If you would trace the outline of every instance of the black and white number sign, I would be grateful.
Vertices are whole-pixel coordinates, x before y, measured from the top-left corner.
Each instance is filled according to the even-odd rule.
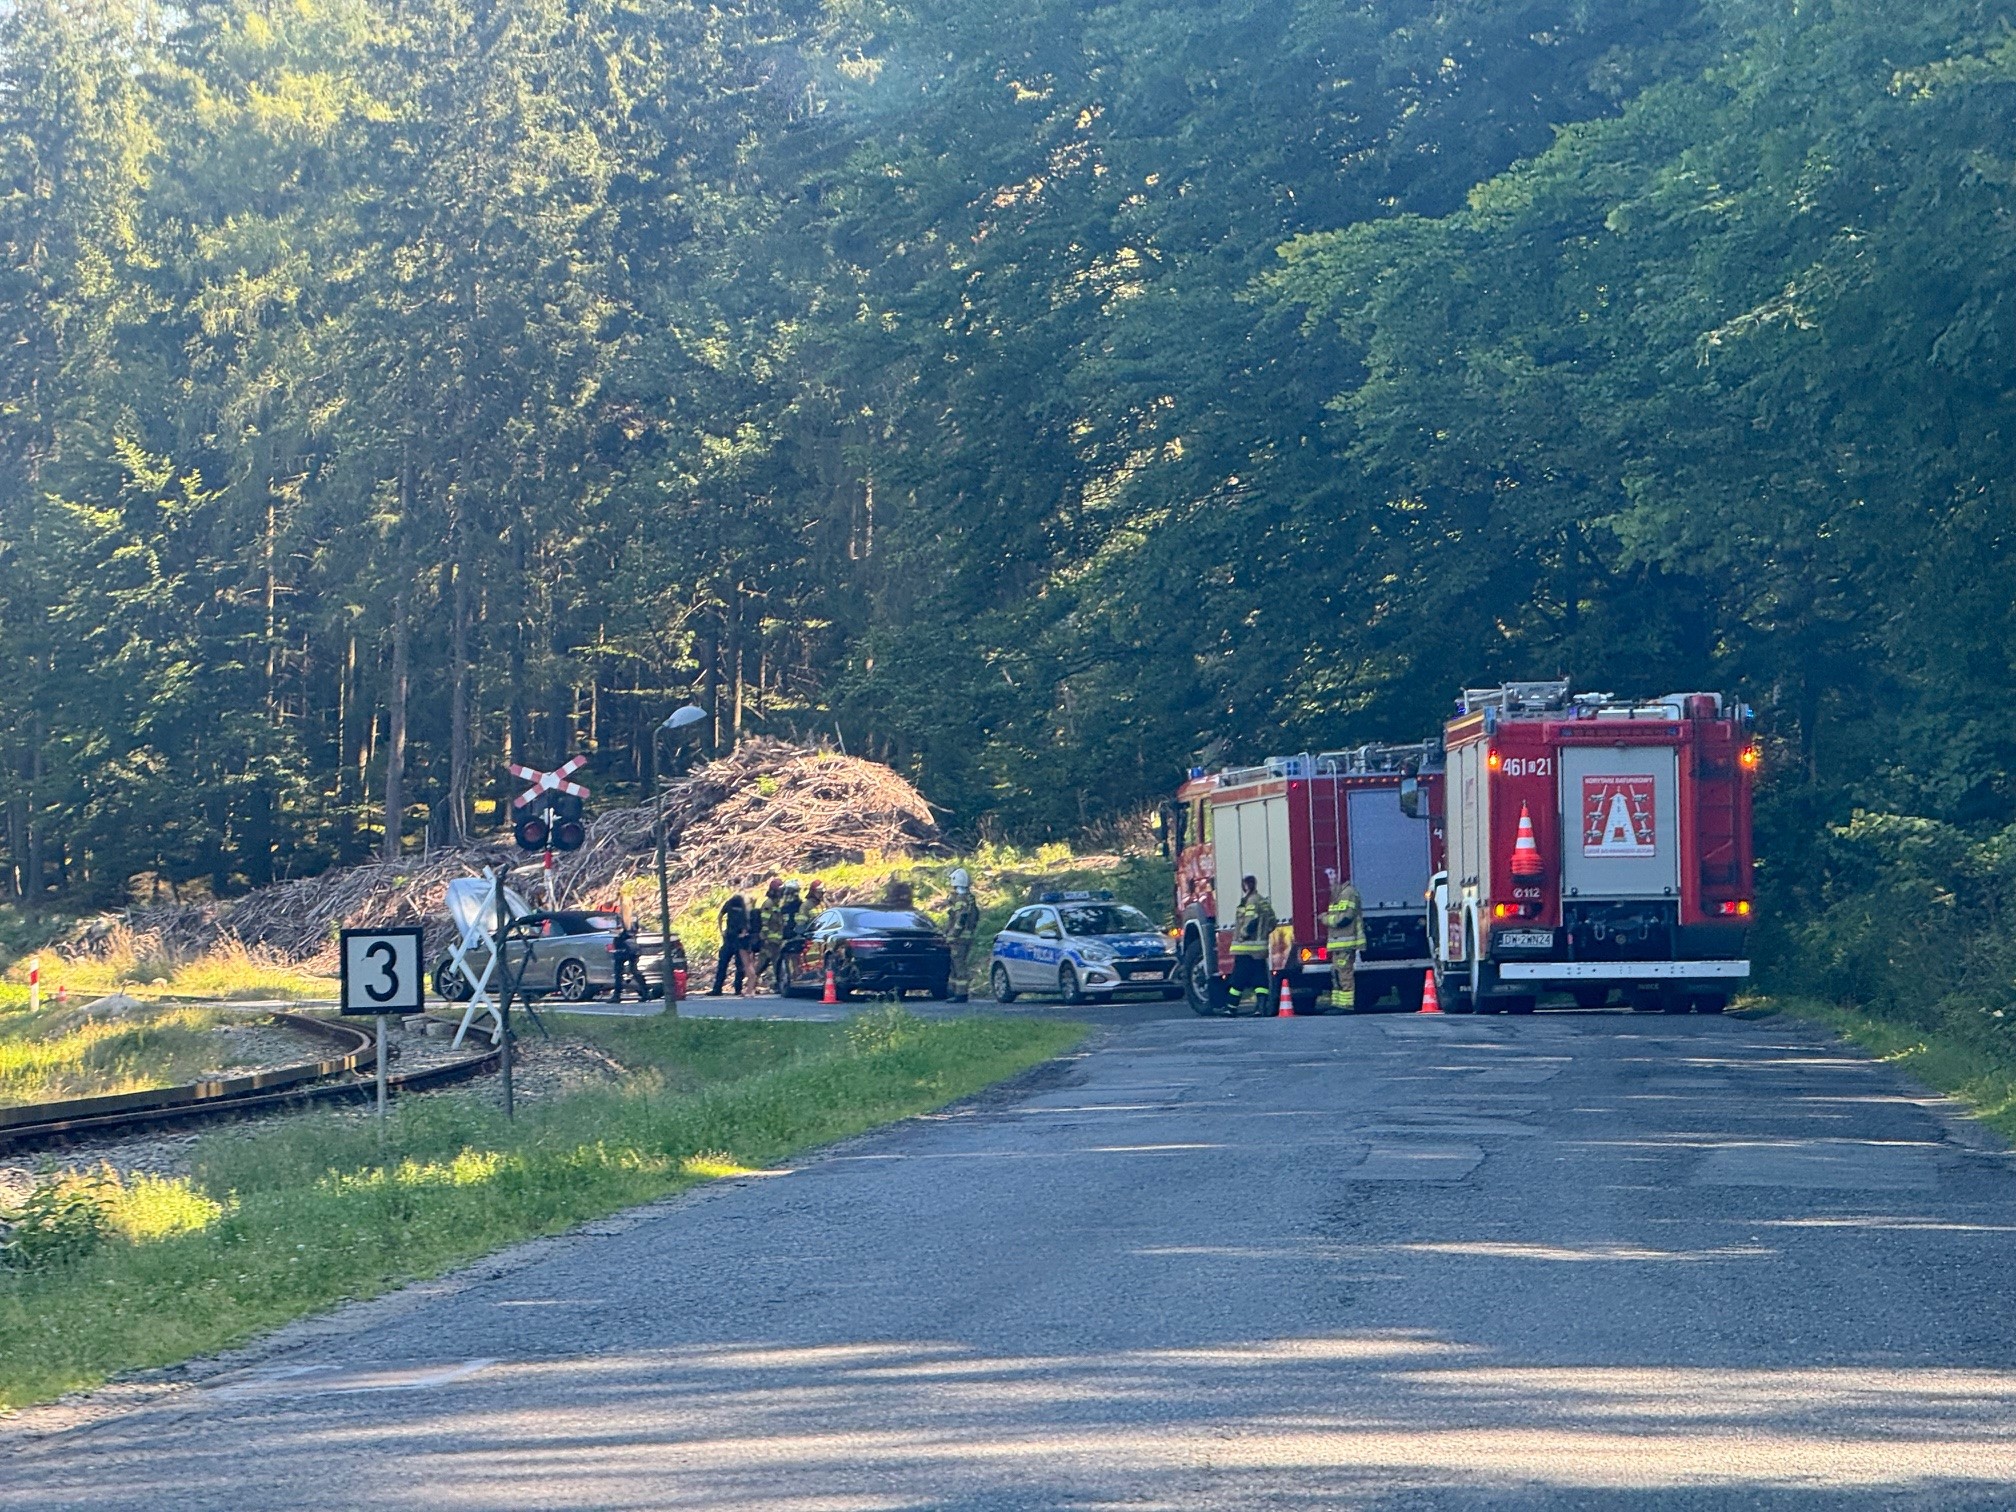
[[[340,1012],[345,1015],[416,1014],[424,1009],[424,978],[422,968],[422,930],[416,926],[342,930]]]

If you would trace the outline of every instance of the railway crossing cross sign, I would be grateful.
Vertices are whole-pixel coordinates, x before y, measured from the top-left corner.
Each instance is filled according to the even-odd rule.
[[[416,925],[342,930],[340,940],[341,979],[339,1013],[352,1016],[377,1016],[418,1013],[424,1009],[424,990],[422,930]]]
[[[570,780],[575,772],[587,765],[588,757],[575,756],[553,771],[543,771],[508,762],[508,768],[513,775],[532,784],[528,789],[514,800],[514,807],[525,807],[533,804],[545,793],[562,793],[579,798],[586,798],[588,793],[586,787]]]

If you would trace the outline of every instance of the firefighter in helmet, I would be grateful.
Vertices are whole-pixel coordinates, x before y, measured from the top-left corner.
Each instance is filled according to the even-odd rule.
[[[972,891],[970,874],[963,868],[955,868],[948,877],[954,890],[946,906],[945,932],[951,953],[949,980],[950,1001],[962,1003],[968,1001],[970,988],[970,962],[980,923],[980,913]]]
[[[1327,953],[1332,976],[1332,990],[1326,1002],[1330,1008],[1345,1011],[1355,1010],[1355,955],[1365,944],[1362,901],[1359,893],[1350,881],[1336,878],[1333,872],[1331,900],[1325,914]]]
[[[757,984],[759,990],[766,979],[776,982],[782,956],[786,932],[785,905],[785,885],[782,880],[773,877],[766,886],[758,934]]]
[[[772,968],[774,988],[781,996],[789,985],[792,961],[802,949],[804,938],[808,932],[801,896],[800,884],[795,880],[787,880],[782,884],[780,906],[773,911],[777,918],[777,940]]]
[[[1231,946],[1232,972],[1229,984],[1230,1007],[1235,1013],[1241,1009],[1245,993],[1252,992],[1254,1012],[1264,1012],[1268,999],[1269,974],[1268,967],[1269,941],[1277,920],[1270,901],[1260,893],[1256,877],[1248,875],[1242,878],[1242,892],[1235,915],[1233,942]]]

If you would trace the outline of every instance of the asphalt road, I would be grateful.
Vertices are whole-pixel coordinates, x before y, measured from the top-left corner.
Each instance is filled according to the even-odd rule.
[[[1011,1091],[857,1141],[784,1172],[727,1182],[294,1335],[282,1353],[0,1460],[0,1508],[471,1508],[1952,1507],[2016,1502],[2016,1329],[2010,1309],[2016,1182],[2009,1155],[1890,1072],[1787,1022],[1607,1015],[1203,1021],[1157,1009]]]

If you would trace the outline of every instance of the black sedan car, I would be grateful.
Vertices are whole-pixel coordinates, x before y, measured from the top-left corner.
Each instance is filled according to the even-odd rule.
[[[821,995],[830,964],[838,995],[901,995],[907,991],[922,991],[939,1000],[949,996],[950,947],[930,917],[912,910],[885,910],[861,907],[828,908],[815,918],[810,935],[795,943],[787,958],[788,969],[782,991],[787,996]]]

